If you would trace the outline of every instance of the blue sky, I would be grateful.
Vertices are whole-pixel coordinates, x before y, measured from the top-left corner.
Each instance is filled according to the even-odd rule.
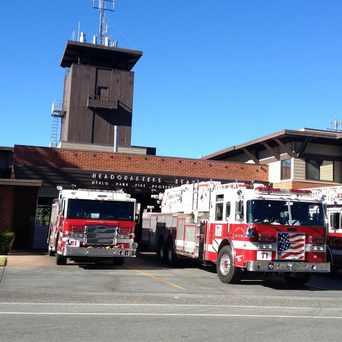
[[[133,127],[133,145],[156,146],[158,155],[197,157],[268,134],[284,128],[327,128],[334,117],[342,120],[342,2],[338,0],[186,0],[118,0],[117,12],[109,15],[110,33],[122,47],[142,50],[144,55],[135,68],[135,81]],[[50,113],[51,102],[62,98],[64,71],[59,65],[66,39],[70,39],[78,21],[89,37],[97,30],[98,15],[91,7],[91,0],[73,0],[33,1],[13,0],[3,2],[0,11],[1,44],[0,135],[0,146],[11,146],[18,144],[48,146],[51,122]]]

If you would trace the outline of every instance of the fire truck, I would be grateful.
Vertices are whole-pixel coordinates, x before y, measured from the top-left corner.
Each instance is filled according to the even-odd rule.
[[[98,261],[111,258],[111,261],[116,264],[122,264],[125,257],[135,257],[136,253],[137,245],[134,241],[135,222],[137,207],[136,200],[130,197],[130,195],[121,191],[110,191],[83,189],[63,189],[59,188],[59,197],[53,202],[48,237],[48,247],[49,255],[56,255],[56,261],[57,265],[65,265],[68,258],[75,260],[89,260]]]
[[[342,268],[342,186],[335,186],[337,187],[332,187],[314,188],[310,190],[318,197],[322,199],[326,207],[327,214],[328,236],[328,256],[331,263],[332,270],[335,271],[340,268]]]
[[[330,272],[330,265],[326,257],[326,232],[323,204],[308,191],[285,191],[267,186],[238,183],[221,184],[220,182],[202,182],[194,184],[189,184],[169,189],[160,195],[161,212],[144,211],[142,223],[142,243],[158,253],[162,261],[170,265],[176,263],[179,258],[188,257],[207,264],[216,264],[217,273],[220,280],[225,283],[238,283],[245,272],[254,272],[260,274],[273,273],[282,274],[285,280],[293,285],[304,285],[313,273]]]

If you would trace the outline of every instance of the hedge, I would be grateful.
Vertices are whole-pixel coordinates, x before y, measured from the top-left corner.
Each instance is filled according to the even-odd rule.
[[[8,254],[12,247],[14,240],[15,234],[12,232],[4,231],[6,232],[0,232],[0,255]]]

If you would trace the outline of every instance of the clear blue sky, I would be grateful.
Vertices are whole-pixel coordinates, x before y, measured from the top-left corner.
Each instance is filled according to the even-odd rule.
[[[121,47],[143,50],[144,55],[135,68],[135,81],[133,127],[133,145],[157,146],[158,155],[197,157],[271,133],[284,128],[327,128],[333,117],[342,118],[342,0],[172,0],[118,0],[117,12],[109,16],[110,31]],[[2,2],[0,9],[1,45],[0,146],[19,144],[48,146],[51,122],[49,114],[52,100],[62,98],[64,70],[58,66],[65,43],[80,20],[82,30],[90,36],[97,30],[98,15],[91,7],[91,0],[64,0],[42,1],[11,0]]]

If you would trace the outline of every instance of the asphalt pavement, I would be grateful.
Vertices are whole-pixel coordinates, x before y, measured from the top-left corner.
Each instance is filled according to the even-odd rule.
[[[317,276],[305,287],[290,289],[279,279],[260,280],[251,278],[238,285],[228,285],[220,283],[214,270],[200,268],[194,263],[186,262],[175,268],[162,267],[154,255],[147,254],[142,257],[128,260],[124,266],[69,264],[65,266],[56,266],[53,258],[44,255],[36,256],[10,256],[7,266],[2,275],[0,270],[0,341],[92,341],[263,341],[336,341],[341,337],[342,313],[342,276]]]

